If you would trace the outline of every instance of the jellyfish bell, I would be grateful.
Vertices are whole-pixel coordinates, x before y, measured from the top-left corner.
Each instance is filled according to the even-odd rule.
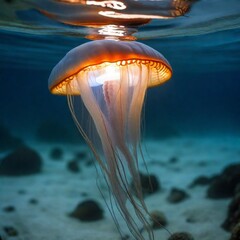
[[[117,208],[125,221],[131,233],[136,240],[144,240],[139,224],[146,229],[150,240],[154,238],[148,219],[148,211],[143,200],[140,181],[139,168],[140,130],[141,113],[145,95],[147,88],[157,86],[169,80],[172,74],[172,70],[170,65],[166,59],[158,52],[152,48],[139,42],[106,40],[96,40],[79,46],[73,49],[55,66],[50,75],[49,80],[49,88],[52,94],[67,95],[70,110],[77,125],[93,152],[101,168],[105,175],[106,180],[116,202]],[[79,95],[92,119],[97,133],[101,142],[100,146],[103,157],[89,135],[82,127],[77,116],[79,111],[74,104],[73,97]],[[137,198],[134,197],[129,187],[130,185],[128,175],[132,176],[131,177]],[[129,213],[128,205],[132,206],[134,215]],[[114,219],[117,223],[114,210],[110,207]]]
[[[82,73],[86,71],[90,72],[99,69],[99,75],[102,75],[105,70],[105,66],[111,66],[119,69],[128,67],[131,65],[145,66],[149,69],[150,77],[145,80],[147,83],[147,87],[152,87],[160,85],[171,78],[172,70],[170,65],[163,55],[147,45],[134,41],[125,41],[103,40],[96,40],[81,45],[69,51],[61,61],[55,66],[50,75],[49,80],[49,88],[52,93],[61,95],[76,94],[80,94],[75,84],[76,78],[73,81],[73,77],[77,77],[77,74]],[[67,91],[66,85],[71,86]],[[66,92],[71,91],[73,92]]]

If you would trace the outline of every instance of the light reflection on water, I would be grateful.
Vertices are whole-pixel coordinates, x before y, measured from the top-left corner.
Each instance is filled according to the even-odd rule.
[[[240,83],[239,73],[240,59],[240,7],[239,0],[198,0],[185,16],[169,20],[154,20],[149,24],[141,26],[138,32],[132,33],[140,40],[163,53],[172,65],[173,71],[173,79],[159,88],[149,90],[146,105],[146,129],[151,133],[162,135],[162,128],[168,127],[180,132],[180,136],[189,132],[206,133],[217,131],[221,132],[228,131],[232,134],[240,133],[239,123],[240,119],[240,97],[239,93]],[[47,80],[52,67],[71,49],[87,41],[82,37],[89,34],[88,29],[83,27],[68,26],[47,18],[35,10],[19,11],[25,5],[20,1],[7,1],[14,3],[18,12],[17,16],[25,21],[21,21],[1,1],[0,14],[0,80],[1,84],[0,93],[1,98],[0,105],[0,122],[6,123],[9,128],[21,136],[34,136],[37,126],[47,119],[55,119],[65,126],[74,126],[68,111],[65,98],[51,96],[47,87]]]
[[[169,60],[174,69],[178,68],[182,71],[212,72],[231,71],[239,69],[240,57],[240,29],[235,29],[197,36],[185,37],[174,37],[144,40],[143,42],[163,53]],[[0,60],[0,68],[8,68],[45,69],[49,70],[71,49],[87,41],[86,39],[81,38],[58,36],[35,36],[27,34],[19,34],[6,32],[0,34],[1,41],[0,46],[1,57]]]
[[[83,4],[76,4],[78,2],[95,2],[100,3],[109,1],[69,1],[29,0],[27,1],[2,1],[0,12],[0,25],[1,29],[13,31],[29,33],[39,35],[50,35],[55,34],[84,37],[88,33],[88,29],[82,26],[90,26],[94,28],[100,25],[114,24],[128,26],[141,26],[138,32],[134,34],[138,39],[148,39],[161,37],[178,36],[188,36],[197,35],[231,29],[236,29],[240,27],[240,5],[238,0],[211,0],[213,1],[203,0],[198,1],[190,0],[161,0],[149,1],[141,0],[137,1],[133,0],[123,1],[128,8],[120,10],[116,16],[101,18],[99,12],[106,9],[110,16],[115,10],[110,7],[106,8]],[[166,20],[152,20],[157,18],[170,18]],[[74,4],[70,4],[65,2],[73,2]],[[144,25],[151,20],[150,24]],[[71,26],[62,23],[69,23]]]
[[[237,70],[240,62],[239,50],[240,46],[240,7],[239,0],[209,0],[194,1],[182,0],[182,2],[189,4],[189,8],[186,12],[184,16],[165,20],[153,20],[148,24],[143,25],[139,27],[131,26],[128,30],[133,36],[160,51],[167,57],[175,69],[191,71],[228,71]],[[27,2],[23,1],[9,1],[1,2],[0,15],[0,57],[0,68],[4,68],[9,67],[14,68],[45,69],[49,70],[72,48],[87,41],[84,36],[98,32],[103,34],[107,34],[106,28],[93,27],[89,28],[81,26],[71,26],[56,21],[51,17],[49,18],[35,9],[28,7],[36,3],[50,12],[54,12],[58,13],[63,11],[62,7],[56,8],[57,4],[66,4],[69,0],[59,1],[52,1],[55,5],[49,5],[49,0],[45,0],[37,1],[31,0]],[[130,5],[137,2],[143,4],[145,8],[130,8],[127,14],[136,14],[136,11],[149,16],[156,14],[168,16],[172,14],[169,7],[169,2],[175,0],[153,1],[138,1],[131,0],[122,2]],[[85,1],[70,1],[69,8],[76,9],[76,2],[87,2]],[[117,28],[112,27],[116,33],[124,35],[123,27]],[[163,11],[156,2],[161,2],[165,7]],[[80,15],[89,16],[80,11]],[[64,11],[61,16],[66,15]]]

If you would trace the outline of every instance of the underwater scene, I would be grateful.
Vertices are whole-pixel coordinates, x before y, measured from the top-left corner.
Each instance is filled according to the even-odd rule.
[[[95,0],[0,0],[0,203],[0,240],[198,240],[240,240],[240,0],[124,0]]]

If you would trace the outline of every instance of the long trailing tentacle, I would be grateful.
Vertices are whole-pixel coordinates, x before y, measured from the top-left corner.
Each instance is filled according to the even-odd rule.
[[[104,83],[102,87],[102,93],[95,94],[88,80],[88,72],[82,72],[75,76],[75,84],[78,88],[85,106],[91,116],[102,144],[102,149],[105,157],[105,161],[100,157],[99,153],[94,145],[88,135],[81,126],[77,119],[72,98],[68,96],[68,103],[76,125],[91,148],[95,157],[106,176],[107,183],[111,190],[118,209],[123,218],[127,223],[128,228],[136,240],[144,240],[138,221],[131,215],[127,206],[127,200],[132,205],[137,218],[148,232],[149,240],[155,239],[147,219],[148,212],[142,196],[139,172],[138,169],[138,159],[137,150],[139,142],[140,132],[140,124],[141,110],[147,85],[145,81],[148,76],[142,70],[138,65],[135,64],[131,67],[121,66],[121,72],[120,82],[116,81],[109,81]],[[136,189],[136,193],[139,200],[135,199],[129,188],[129,182],[128,173],[132,176],[134,185]],[[120,230],[117,219],[114,212],[110,198],[110,211],[119,230]],[[132,76],[139,71],[141,75]]]

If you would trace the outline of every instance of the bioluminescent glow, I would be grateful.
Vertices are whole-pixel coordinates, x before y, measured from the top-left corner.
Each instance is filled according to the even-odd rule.
[[[171,78],[172,70],[168,62],[160,53],[148,46],[138,42],[106,40],[97,40],[95,41],[86,43],[71,50],[53,69],[49,78],[49,89],[54,94],[67,95],[70,109],[77,126],[91,148],[103,172],[109,187],[113,195],[119,211],[126,222],[129,229],[134,238],[138,240],[144,239],[140,228],[144,228],[148,233],[149,239],[154,239],[153,233],[149,224],[148,211],[143,199],[139,173],[140,131],[141,113],[147,88],[157,86]],[[80,96],[95,126],[94,127],[100,140],[100,146],[96,146],[96,143],[92,140],[91,133],[84,130],[78,118],[81,109],[75,105],[77,96]],[[130,179],[132,180],[136,197],[134,197],[130,188]],[[133,206],[134,211],[134,215],[130,214],[127,205]],[[118,223],[112,208],[110,207],[115,221],[118,227]]]

